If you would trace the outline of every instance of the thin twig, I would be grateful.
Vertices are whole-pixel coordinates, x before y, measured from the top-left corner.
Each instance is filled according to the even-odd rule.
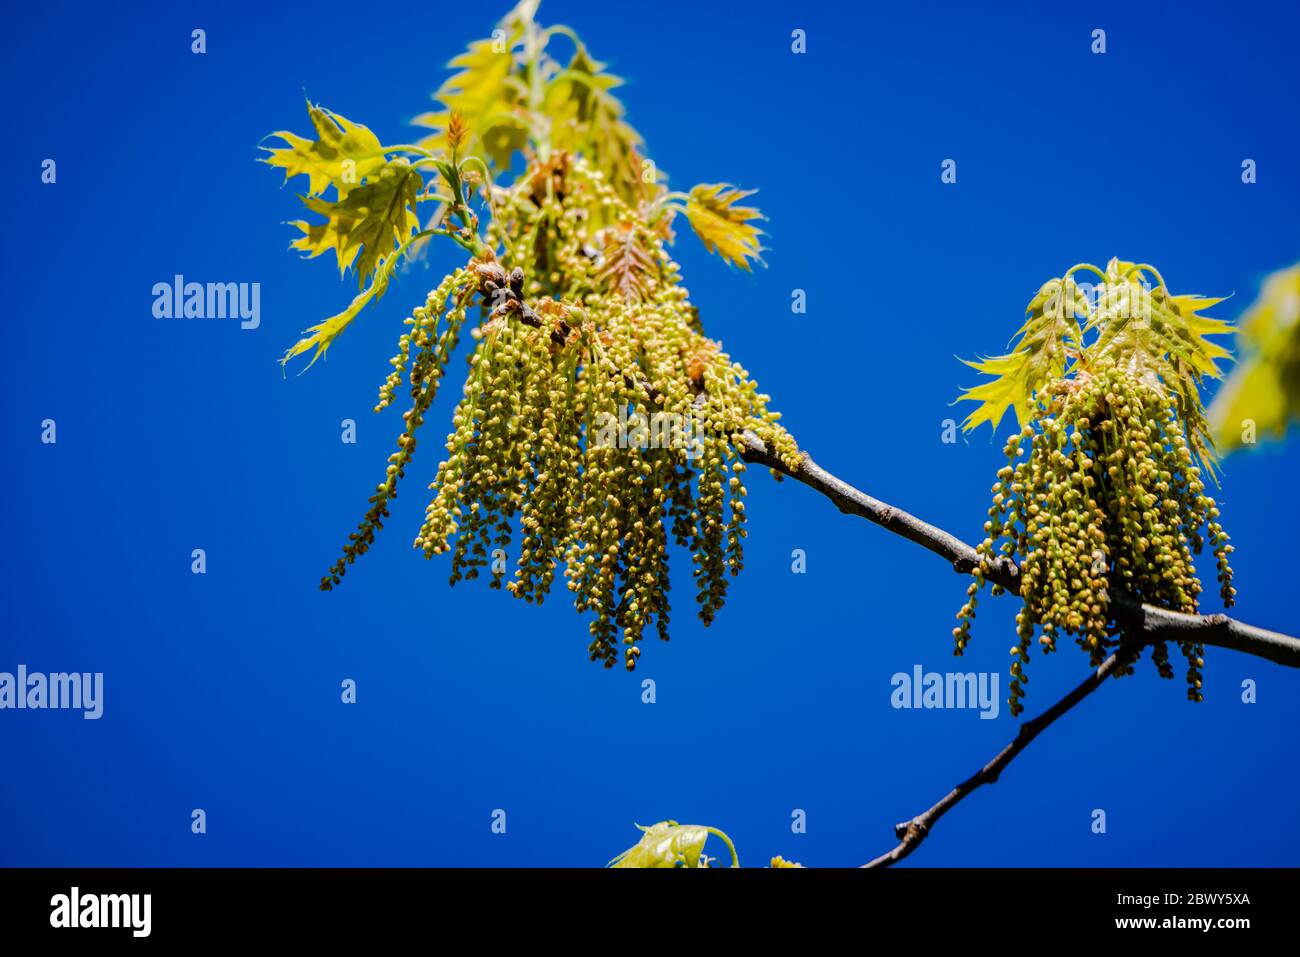
[[[958,785],[938,802],[920,815],[894,826],[899,845],[861,867],[866,868],[888,867],[908,856],[923,842],[939,819],[972,792],[982,786],[996,782],[1003,769],[1041,732],[1099,687],[1110,676],[1126,667],[1133,657],[1133,648],[1123,648],[1111,655],[1086,679],[1057,703],[1037,717],[1022,723],[1014,739],[972,776]]]
[[[1114,594],[1111,603],[1116,618],[1128,634],[1148,644],[1157,640],[1191,641],[1250,654],[1291,667],[1300,667],[1300,639],[1241,622],[1224,614],[1195,615],[1181,613],[1141,603],[1124,594]],[[945,531],[870,496],[824,470],[805,452],[798,468],[790,469],[779,457],[769,452],[757,436],[746,432],[746,447],[741,454],[746,461],[772,468],[827,496],[844,513],[858,515],[930,550],[949,561],[957,572],[968,574],[980,565],[980,556],[973,547]],[[1020,569],[1014,561],[1002,556],[986,571],[985,579],[1019,595]]]
[[[899,845],[862,867],[866,868],[888,867],[908,856],[924,841],[937,821],[978,787],[996,782],[1001,772],[1037,735],[1098,688],[1109,677],[1127,667],[1145,645],[1158,640],[1189,640],[1251,654],[1291,667],[1300,667],[1300,639],[1243,623],[1223,614],[1189,615],[1138,602],[1129,596],[1116,594],[1111,602],[1117,622],[1124,628],[1125,643],[1070,693],[1037,717],[1022,724],[1015,738],[984,766],[922,814],[894,827]],[[844,513],[861,516],[946,558],[959,573],[969,573],[980,565],[980,556],[973,547],[945,531],[895,507],[871,497],[821,468],[805,452],[798,467],[791,470],[779,457],[768,452],[759,437],[747,432],[743,459],[774,469],[825,495]],[[1008,557],[1001,557],[985,572],[986,579],[1019,594],[1020,567]]]

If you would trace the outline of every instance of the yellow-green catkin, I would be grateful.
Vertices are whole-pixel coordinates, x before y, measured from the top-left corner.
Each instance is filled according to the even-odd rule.
[[[1020,714],[1027,681],[1024,671],[1034,639],[1045,653],[1055,651],[1063,635],[1071,637],[1096,667],[1119,644],[1119,627],[1111,613],[1110,588],[1117,587],[1139,601],[1186,613],[1196,613],[1201,586],[1192,560],[1208,540],[1215,557],[1222,601],[1230,607],[1235,597],[1228,557],[1231,551],[1214,499],[1208,496],[1179,418],[1176,400],[1111,363],[1103,363],[1049,385],[1038,415],[1005,445],[1008,464],[999,470],[979,552],[984,566],[976,570],[954,634],[957,655],[966,647],[984,573],[1002,556],[1019,562],[1023,605],[1017,616],[1017,642],[1011,649],[1010,705],[1013,714]],[[1202,701],[1203,646],[1191,641],[1178,643],[1185,660],[1189,700]],[[1155,643],[1151,658],[1163,678],[1175,675],[1166,644]]]
[[[798,448],[745,370],[703,334],[676,265],[666,253],[667,224],[633,209],[578,157],[562,153],[532,163],[515,187],[499,196],[486,239],[503,253],[478,258],[446,278],[408,322],[376,409],[390,405],[404,381],[411,386],[412,405],[384,482],[376,490],[368,513],[321,587],[337,585],[347,566],[371,546],[415,446],[415,439],[471,304],[480,306],[468,373],[415,545],[427,557],[451,553],[451,583],[482,577],[524,601],[542,603],[561,569],[577,610],[590,616],[588,656],[606,667],[635,668],[647,628],[669,639],[670,550],[683,549],[692,559],[698,617],[708,625],[725,602],[728,580],[742,570],[745,529],[743,434],[750,431],[792,466],[798,465]],[[513,555],[512,572],[498,557]]]

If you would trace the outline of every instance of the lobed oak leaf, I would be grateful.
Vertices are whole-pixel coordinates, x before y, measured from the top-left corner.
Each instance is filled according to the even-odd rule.
[[[406,159],[391,160],[372,175],[366,183],[352,190],[339,202],[331,202],[315,197],[304,197],[303,201],[309,209],[326,218],[324,224],[295,223],[305,233],[291,245],[307,252],[310,259],[333,245],[341,272],[354,262],[362,286],[381,260],[409,239],[420,228],[416,210],[423,184],[421,176]]]
[[[1248,441],[1244,436],[1249,422],[1257,436],[1281,437],[1300,414],[1300,264],[1271,274],[1265,281],[1259,296],[1243,315],[1239,325],[1239,340],[1244,354],[1243,361],[1226,379],[1209,410],[1208,421],[1217,444],[1227,452],[1240,447]]]
[[[583,154],[594,168],[598,169],[621,197],[633,203],[647,192],[646,187],[658,188],[656,179],[646,180],[639,150],[642,143],[640,135],[624,120],[625,107],[611,91],[624,84],[622,79],[606,71],[606,65],[592,58],[583,44],[575,41],[575,52],[564,70],[557,70],[545,88],[542,110],[549,123],[552,144],[559,149]]]
[[[733,868],[739,866],[734,846],[729,838],[723,832],[707,826],[685,825],[669,820],[648,827],[636,825],[644,833],[638,843],[613,859],[607,866],[613,868],[695,868],[706,866],[709,859],[702,854],[705,844],[711,834],[720,837],[730,850]]]
[[[288,349],[281,360],[282,367],[298,355],[313,351],[312,357],[303,371],[324,355],[332,343],[369,303],[383,297],[396,265],[401,259],[412,240],[408,240],[395,251],[383,257],[374,273],[374,277],[369,286],[355,296],[346,309],[305,330],[301,339]]]
[[[306,175],[309,179],[308,196],[319,196],[332,184],[342,198],[373,171],[384,165],[383,147],[377,138],[369,129],[308,101],[308,112],[317,135],[314,141],[286,131],[272,133],[288,145],[280,148],[260,147],[271,154],[262,161],[271,166],[284,169],[286,181],[298,175]]]
[[[1026,309],[1026,319],[1013,338],[1015,345],[1009,354],[962,362],[982,373],[993,376],[993,380],[962,392],[957,401],[977,401],[979,405],[963,422],[963,430],[970,431],[987,421],[996,430],[1007,409],[1014,409],[1019,424],[1023,425],[1031,418],[1038,390],[1063,373],[1072,352],[1078,349],[1080,332],[1076,315],[1087,306],[1073,282],[1053,279],[1041,287]]]
[[[690,192],[686,208],[686,215],[692,228],[710,252],[716,252],[728,263],[749,270],[749,259],[761,261],[760,230],[750,223],[762,216],[757,208],[735,205],[741,200],[755,192],[737,189],[725,183],[696,185]]]

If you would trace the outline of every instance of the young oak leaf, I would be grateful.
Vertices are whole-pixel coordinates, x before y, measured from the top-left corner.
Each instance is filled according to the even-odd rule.
[[[1243,315],[1239,324],[1239,341],[1243,354],[1242,362],[1227,378],[1212,403],[1208,418],[1217,445],[1228,452],[1246,444],[1248,434],[1282,437],[1290,423],[1300,416],[1300,264],[1276,272],[1267,277],[1258,298]]]
[[[749,223],[762,218],[758,208],[737,206],[737,202],[757,191],[741,190],[725,183],[713,184],[699,184],[691,189],[685,211],[691,227],[710,252],[716,252],[728,263],[749,270],[749,258],[761,262],[760,230]]]
[[[368,303],[382,294],[378,277],[375,282],[354,297],[349,306],[343,311],[304,331],[302,338],[287,350],[281,361],[282,367],[295,357],[310,350],[314,350],[312,357],[303,371],[311,367],[317,359],[325,355],[328,348],[346,326],[350,324]]]
[[[957,401],[969,400],[981,403],[963,422],[963,430],[971,431],[986,421],[996,430],[1007,409],[1013,409],[1021,426],[1031,418],[1036,392],[1046,383],[1062,375],[1072,350],[1078,349],[1080,330],[1076,314],[1087,311],[1087,303],[1073,282],[1054,279],[1043,285],[1025,310],[1027,317],[1014,338],[1015,346],[1009,354],[962,362],[994,379],[962,392]]]
[[[310,258],[333,246],[342,273],[354,260],[361,287],[383,258],[391,254],[395,246],[404,244],[419,228],[416,206],[419,202],[423,179],[407,160],[400,158],[391,161],[371,175],[366,183],[351,190],[344,199],[332,203],[316,197],[304,197],[303,201],[309,209],[325,217],[325,223],[315,226],[300,222],[296,224],[305,234],[290,245],[308,252]]]
[[[340,252],[344,247],[344,242],[338,231],[338,221],[328,220],[323,223],[312,223],[302,220],[295,220],[288,224],[301,230],[304,235],[297,238],[290,243],[290,248],[301,250],[306,254],[304,258],[314,258],[331,250],[336,251],[341,276],[355,259],[359,248],[354,246],[345,252]]]
[[[556,126],[568,126],[572,129],[580,129],[591,124],[598,115],[602,121],[621,118],[624,112],[621,102],[609,92],[623,84],[622,79],[605,71],[606,64],[592,58],[584,45],[579,44],[565,69],[557,73],[546,86],[543,97],[544,110]],[[552,139],[561,131],[552,128]]]
[[[1172,296],[1162,280],[1151,267],[1112,259],[1107,266],[1105,292],[1087,327],[1098,331],[1095,354],[1112,358],[1132,375],[1175,398],[1189,443],[1200,462],[1214,475],[1216,455],[1199,389],[1205,379],[1220,379],[1223,373],[1216,361],[1231,358],[1231,353],[1207,336],[1231,333],[1231,324],[1198,313],[1223,301],[1191,295]],[[1145,274],[1151,272],[1159,285],[1150,289]]]
[[[262,161],[271,166],[285,169],[286,181],[297,175],[309,176],[308,196],[319,196],[332,184],[337,189],[340,199],[372,172],[384,165],[382,145],[369,129],[308,101],[308,112],[317,136],[316,140],[309,140],[284,130],[269,135],[280,138],[289,145],[280,148],[260,147],[271,154]]]
[[[400,247],[381,259],[371,284],[356,296],[345,310],[304,331],[302,338],[287,350],[281,361],[282,367],[295,357],[311,350],[315,350],[304,371],[325,354],[330,345],[369,303],[383,297],[396,266],[415,239],[424,233],[407,239]]]
[[[1222,379],[1223,372],[1216,363],[1221,359],[1232,360],[1232,353],[1206,336],[1229,334],[1234,330],[1229,322],[1198,314],[1198,310],[1212,307],[1224,299],[1185,296],[1157,298],[1157,308],[1161,321],[1171,326],[1179,348],[1170,350],[1170,374],[1166,376],[1166,383],[1177,399],[1180,417],[1185,424],[1187,435],[1193,451],[1215,479],[1217,453],[1200,390],[1205,379]]]
[[[411,123],[434,131],[417,145],[438,152],[449,151],[448,130],[453,115],[462,115],[475,139],[469,150],[492,162],[499,169],[507,169],[514,152],[526,143],[527,125],[516,113],[525,99],[526,90],[520,77],[515,74],[515,60],[512,50],[524,35],[527,10],[518,8],[501,21],[502,37],[472,42],[467,51],[454,58],[448,65],[459,70],[446,80],[433,97],[444,109],[415,116]]]
[[[610,861],[607,868],[695,868],[707,866],[708,858],[701,853],[710,834],[720,838],[730,850],[732,867],[739,867],[738,858],[733,843],[725,833],[712,827],[696,825],[682,825],[670,820],[647,827],[635,825],[644,833],[639,842]]]
[[[1204,337],[1209,335],[1230,334],[1235,330],[1231,322],[1211,317],[1200,315],[1201,310],[1211,308],[1225,301],[1226,297],[1211,298],[1192,295],[1170,296],[1170,301],[1186,322],[1188,329],[1196,339],[1198,348],[1205,357],[1211,360],[1222,359],[1233,360],[1231,351]],[[1206,370],[1211,374],[1218,371],[1216,366]]]
[[[1145,277],[1152,267],[1112,259],[1107,267],[1107,282],[1101,300],[1087,327],[1099,331],[1099,352],[1116,352],[1116,358],[1155,371],[1163,377],[1172,371],[1174,381],[1186,375],[1217,378],[1222,375],[1216,360],[1231,358],[1231,353],[1206,336],[1231,333],[1232,324],[1198,313],[1223,301],[1191,295],[1172,296],[1157,274],[1158,287],[1151,288]],[[1172,381],[1165,384],[1176,390],[1178,382]]]
[[[575,51],[567,66],[548,82],[543,97],[543,112],[549,120],[552,144],[555,148],[582,153],[594,167],[601,171],[618,194],[629,202],[634,202],[646,191],[639,149],[642,143],[641,136],[624,120],[625,110],[622,102],[610,92],[624,83],[622,79],[606,71],[606,64],[592,58],[585,46],[575,40]]]

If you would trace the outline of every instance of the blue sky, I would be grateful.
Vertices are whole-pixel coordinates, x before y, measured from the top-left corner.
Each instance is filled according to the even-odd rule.
[[[302,93],[398,142],[465,42],[487,34],[504,7],[426,3],[382,12],[329,3],[140,5],[130,12],[58,3],[21,7],[1,40],[9,127],[0,163],[12,191],[3,248],[9,318],[0,381],[6,547],[0,553],[0,670],[103,671],[106,714],[96,722],[65,712],[0,711],[0,865],[595,865],[635,842],[634,824],[672,818],[726,829],[749,865],[779,854],[813,865],[855,865],[890,847],[893,823],[924,809],[1011,739],[1014,719],[890,707],[894,672],[952,669],[950,629],[966,585],[936,557],[838,511],[806,488],[751,472],[747,566],[710,630],[689,615],[683,577],[672,643],[649,642],[635,676],[586,662],[586,625],[563,600],[536,609],[474,583],[447,588],[445,561],[424,562],[410,548],[453,395],[443,394],[381,542],[331,595],[316,584],[361,513],[398,430],[398,412],[370,414],[403,318],[457,257],[444,249],[430,271],[406,273],[308,375],[283,377],[276,361],[302,328],[341,308],[354,291],[324,259],[302,264],[287,249],[297,200],[257,158],[259,140],[274,129],[306,130]],[[1300,259],[1296,14],[1290,5],[1104,4],[947,5],[591,4],[546,0],[540,19],[572,25],[625,78],[628,113],[675,187],[725,179],[754,189],[767,218],[768,269],[738,274],[683,236],[675,250],[707,330],[755,375],[803,447],[845,480],[970,540],[977,539],[1001,447],[986,429],[953,446],[939,441],[952,398],[973,376],[954,358],[1001,350],[1038,285],[1077,262],[1132,258],[1157,264],[1174,291],[1235,295],[1216,312],[1235,319],[1270,271]],[[1032,746],[1004,776],[951,814],[907,865],[1288,865],[1300,852],[1294,729],[1300,718],[1300,673],[1211,648],[1201,706],[1144,662],[1133,677],[1106,686]],[[1229,458],[1222,497],[1244,620],[1294,633],[1297,443]],[[155,321],[150,289],[178,273],[194,280],[261,283],[261,326]],[[1003,672],[1014,605],[986,600],[961,670]],[[1085,656],[1066,650],[1030,664],[1031,715],[1085,675]],[[208,574],[191,575],[191,549],[206,549]],[[343,418],[360,423],[356,445],[339,442]],[[342,679],[358,682],[358,704],[339,702]],[[1107,54],[1089,53],[1093,28],[1107,30]],[[793,288],[807,290],[808,313],[790,314]],[[207,30],[208,53],[189,52],[194,27]],[[191,834],[191,809],[207,811],[208,833]],[[958,183],[940,184],[940,163],[957,160]],[[807,30],[808,53],[790,53],[793,28]],[[44,158],[57,159],[57,184],[40,183]],[[1258,183],[1241,184],[1242,159],[1257,161]],[[657,704],[640,703],[644,677],[657,681]],[[40,443],[45,418],[57,421],[58,444]],[[793,549],[807,552],[807,574],[790,573]],[[1258,682],[1258,703],[1240,702],[1243,680]],[[807,834],[791,833],[793,810],[807,812]],[[507,811],[506,835],[489,829],[496,808]],[[1092,833],[1093,810],[1106,811],[1107,833]],[[1262,841],[1257,809],[1274,809]]]

